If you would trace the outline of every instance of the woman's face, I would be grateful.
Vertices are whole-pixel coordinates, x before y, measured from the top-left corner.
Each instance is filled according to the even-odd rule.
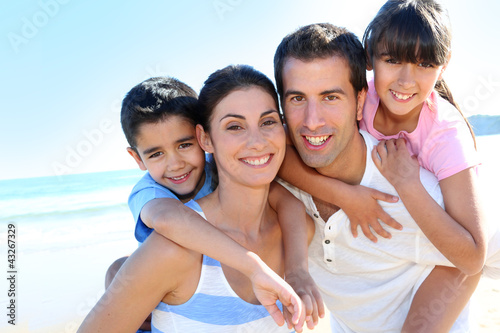
[[[284,128],[280,120],[280,115],[274,100],[269,94],[259,87],[252,87],[233,91],[219,102],[213,112],[210,124],[211,128],[210,133],[199,141],[206,143],[205,150],[213,153],[217,165],[220,182],[227,179],[250,186],[269,184],[275,177],[283,160],[285,151],[285,135]]]

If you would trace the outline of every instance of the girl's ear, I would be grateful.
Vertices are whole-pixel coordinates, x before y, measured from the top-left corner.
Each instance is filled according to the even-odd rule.
[[[442,80],[443,79],[443,75],[448,65],[451,58],[451,51],[448,55],[447,59],[445,63],[442,67],[439,75],[438,80]]]
[[[196,126],[196,135],[198,142],[200,146],[205,152],[209,153],[213,153],[213,146],[209,135],[204,129],[202,125],[198,124]]]
[[[146,171],[147,169],[140,156],[137,152],[136,150],[131,147],[129,147],[128,146],[127,151],[134,159],[138,165],[141,170]]]

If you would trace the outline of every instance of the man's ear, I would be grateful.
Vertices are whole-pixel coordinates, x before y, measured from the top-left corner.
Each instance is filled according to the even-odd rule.
[[[196,135],[198,142],[200,146],[205,152],[209,153],[213,153],[214,151],[212,143],[209,135],[204,129],[202,125],[198,124],[196,126]]]
[[[356,118],[359,122],[362,118],[363,110],[367,94],[367,90],[366,88],[364,89],[358,93],[357,99],[356,112]]]
[[[136,150],[131,147],[127,147],[127,151],[134,159],[138,165],[141,170],[146,171],[147,169],[141,158],[137,152]]]

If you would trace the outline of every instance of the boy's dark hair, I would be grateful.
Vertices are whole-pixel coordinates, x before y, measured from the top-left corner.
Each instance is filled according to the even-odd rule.
[[[175,115],[180,116],[191,122],[194,126],[199,123],[199,115],[197,109],[197,94],[191,87],[172,77],[155,77],[146,80],[133,87],[127,94],[123,100],[121,111],[121,122],[123,131],[130,146],[135,149],[137,142],[137,134],[142,124],[154,124],[164,120],[170,116]]]
[[[286,36],[281,42],[276,51],[274,58],[274,70],[277,89],[281,102],[283,98],[283,70],[285,63],[288,58],[294,58],[303,61],[312,61],[319,58],[324,58],[336,56],[344,58],[348,62],[350,69],[350,81],[354,89],[356,94],[364,89],[367,89],[366,72],[366,61],[362,45],[357,37],[346,29],[327,23],[319,23],[305,26]]]

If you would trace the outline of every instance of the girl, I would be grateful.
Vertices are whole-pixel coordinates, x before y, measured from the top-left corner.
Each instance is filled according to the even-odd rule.
[[[270,186],[283,159],[285,147],[285,136],[278,108],[277,98],[272,82],[262,74],[247,66],[232,66],[216,72],[210,76],[200,94],[200,102],[203,113],[202,125],[197,125],[196,136],[202,148],[213,154],[218,171],[219,185],[212,193],[197,201],[189,201],[189,206],[235,241],[259,256],[275,273],[269,273],[266,265],[256,270],[256,275],[243,268],[243,274],[199,253],[182,247],[153,232],[132,256],[126,262],[104,295],[85,320],[78,332],[113,331],[132,331],[140,325],[142,319],[155,308],[152,321],[153,331],[192,332],[230,332],[242,330],[252,332],[287,332],[291,330],[275,325],[272,319],[283,326],[284,321],[276,304],[276,295],[253,286],[263,271],[270,275],[283,275],[285,271],[284,262],[283,239],[276,212],[272,210],[268,198]],[[300,301],[293,291],[285,286],[280,299],[294,317],[293,323],[297,323],[301,308]],[[309,218],[308,231],[311,239],[313,226]],[[120,291],[122,281],[126,281],[126,290]],[[211,242],[212,247],[220,246]]]

